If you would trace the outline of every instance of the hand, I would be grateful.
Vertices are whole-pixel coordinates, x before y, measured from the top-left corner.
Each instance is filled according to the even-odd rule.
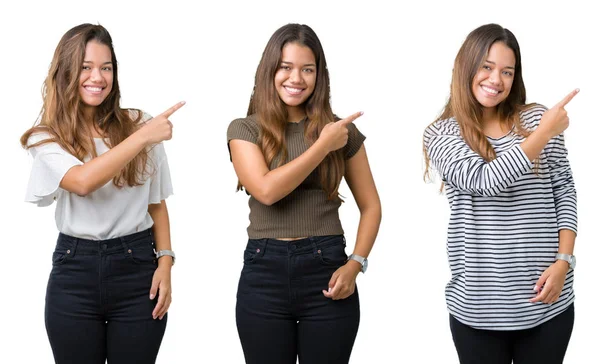
[[[347,144],[348,138],[348,131],[347,126],[359,117],[363,115],[363,112],[358,112],[344,119],[342,119],[336,122],[331,122],[326,125],[322,130],[317,141],[321,141],[324,145],[328,152],[334,151],[339,149],[343,147]]]
[[[572,100],[579,91],[579,89],[576,89],[570,93],[562,100],[553,107],[545,112],[542,117],[538,130],[542,130],[544,132],[551,138],[557,136],[569,127],[569,118],[564,107]]]
[[[150,300],[154,299],[158,292],[158,301],[152,313],[153,319],[159,318],[161,321],[167,312],[171,303],[171,267],[164,265],[159,267],[155,270],[150,291]]]
[[[558,260],[547,269],[546,269],[536,283],[534,289],[537,293],[537,295],[529,301],[533,303],[537,302],[541,302],[549,304],[557,301],[562,291],[569,268],[568,262],[562,260]]]
[[[360,270],[360,263],[350,259],[345,265],[337,269],[333,274],[328,284],[329,289],[322,291],[325,297],[335,300],[344,299],[354,293],[356,285],[356,278]]]
[[[164,112],[153,118],[144,125],[138,132],[143,133],[147,145],[151,145],[159,143],[165,140],[170,140],[172,137],[173,124],[168,119],[171,115],[185,104],[183,101],[178,103]]]

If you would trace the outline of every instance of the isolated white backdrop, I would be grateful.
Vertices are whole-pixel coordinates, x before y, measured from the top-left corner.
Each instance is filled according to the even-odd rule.
[[[437,193],[438,185],[423,183],[422,130],[437,116],[446,101],[454,56],[468,32],[482,24],[496,22],[512,30],[520,41],[528,100],[551,106],[577,86],[582,92],[567,106],[572,122],[565,135],[579,198],[579,234],[576,245],[576,323],[565,363],[597,363],[599,316],[597,298],[597,259],[600,255],[597,234],[598,204],[596,151],[599,118],[594,107],[600,99],[598,66],[600,26],[590,6],[581,1],[555,2],[424,1],[407,4],[393,2],[249,1],[190,2],[62,1],[1,4],[0,35],[2,44],[0,98],[3,121],[0,146],[3,159],[1,186],[3,193],[0,305],[2,315],[0,363],[52,363],[52,356],[45,332],[43,314],[45,290],[57,231],[54,222],[54,207],[40,208],[22,202],[31,164],[30,156],[17,144],[21,133],[33,124],[41,106],[41,86],[56,45],[65,31],[82,22],[101,23],[111,32],[119,63],[122,106],[140,108],[155,115],[182,99],[188,104],[173,116],[174,138],[166,144],[176,194],[169,199],[173,246],[179,257],[173,272],[173,297],[168,326],[158,363],[244,363],[235,325],[235,297],[246,237],[248,209],[245,193],[235,193],[236,178],[227,153],[225,133],[230,120],[245,115],[256,67],[268,38],[280,26],[294,21],[310,25],[321,38],[328,62],[334,111],[343,117],[361,109],[366,114],[355,122],[367,138],[365,143],[383,206],[383,218],[380,233],[371,256],[368,274],[359,276],[362,312],[361,323],[351,363],[457,363],[444,302],[444,287],[449,275],[445,249],[445,235],[448,213],[446,197]],[[341,190],[347,198],[340,215],[352,250],[359,215],[346,185]]]

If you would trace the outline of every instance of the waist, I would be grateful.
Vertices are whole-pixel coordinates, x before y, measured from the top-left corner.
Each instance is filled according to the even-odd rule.
[[[90,253],[101,252],[106,252],[114,250],[121,250],[125,247],[132,247],[141,244],[149,243],[152,244],[154,239],[152,229],[150,228],[145,230],[124,236],[102,240],[95,240],[76,237],[62,233],[58,234],[57,244],[64,242],[73,244],[79,252],[86,252]]]

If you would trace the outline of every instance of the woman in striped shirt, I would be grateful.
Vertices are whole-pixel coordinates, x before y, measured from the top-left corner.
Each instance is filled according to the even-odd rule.
[[[452,276],[446,288],[446,298],[453,338],[461,363],[562,363],[573,327],[574,315],[573,269],[575,264],[573,252],[577,226],[576,194],[562,134],[570,122],[564,107],[579,91],[573,91],[551,109],[535,104],[526,104],[526,94],[521,71],[521,57],[518,42],[510,31],[495,24],[487,24],[472,31],[463,44],[455,60],[449,101],[439,118],[425,129],[424,150],[428,177],[431,167],[440,174],[445,187],[451,210],[448,229],[447,250]]]

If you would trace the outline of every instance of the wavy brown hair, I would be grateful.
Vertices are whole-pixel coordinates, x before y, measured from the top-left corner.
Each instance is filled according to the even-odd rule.
[[[282,60],[282,50],[286,44],[295,43],[310,48],[316,59],[316,84],[313,92],[306,101],[304,105],[308,120],[305,126],[304,136],[308,145],[312,145],[318,138],[324,126],[336,120],[330,105],[330,81],[324,52],[321,44],[316,34],[309,26],[301,24],[287,24],[278,29],[270,38],[262,55],[255,77],[255,88],[249,104],[247,115],[256,115],[260,128],[259,144],[268,166],[276,159],[277,166],[281,166],[286,162],[288,155],[285,139],[285,134],[288,115],[286,105],[280,98],[274,85],[274,78]],[[342,148],[328,154],[318,167],[319,174],[322,188],[327,194],[329,200],[341,200],[338,191],[345,165]]]
[[[489,51],[492,45],[497,42],[502,42],[513,51],[515,58],[515,66],[513,83],[509,95],[497,107],[498,119],[509,129],[513,128],[518,135],[528,136],[531,132],[524,129],[520,121],[520,112],[531,106],[526,104],[526,92],[522,74],[521,55],[519,45],[515,36],[511,31],[496,24],[488,24],[479,27],[470,33],[462,45],[455,59],[451,82],[449,99],[441,114],[434,122],[454,117],[459,125],[461,136],[473,151],[489,162],[496,158],[496,154],[483,131],[483,108],[476,99],[472,90],[472,82],[477,72],[484,64]],[[423,146],[425,161],[425,179],[430,178],[430,162],[425,146]]]
[[[97,157],[93,136],[88,124],[84,120],[84,105],[80,95],[80,75],[83,65],[87,43],[93,40],[110,48],[113,71],[113,83],[112,90],[104,101],[95,108],[94,127],[102,133],[108,147],[115,147],[138,129],[142,113],[138,110],[134,120],[128,110],[120,108],[120,93],[118,81],[118,65],[110,34],[102,25],[82,24],[71,29],[64,34],[56,48],[47,77],[42,88],[43,105],[36,123],[20,137],[21,146],[27,149],[51,142],[57,143],[66,151],[82,161],[86,156]],[[148,156],[147,150],[142,150],[118,175],[113,178],[113,182],[117,187],[142,185],[147,166]],[[33,133],[46,133],[51,137],[33,144],[29,144],[29,139]]]

